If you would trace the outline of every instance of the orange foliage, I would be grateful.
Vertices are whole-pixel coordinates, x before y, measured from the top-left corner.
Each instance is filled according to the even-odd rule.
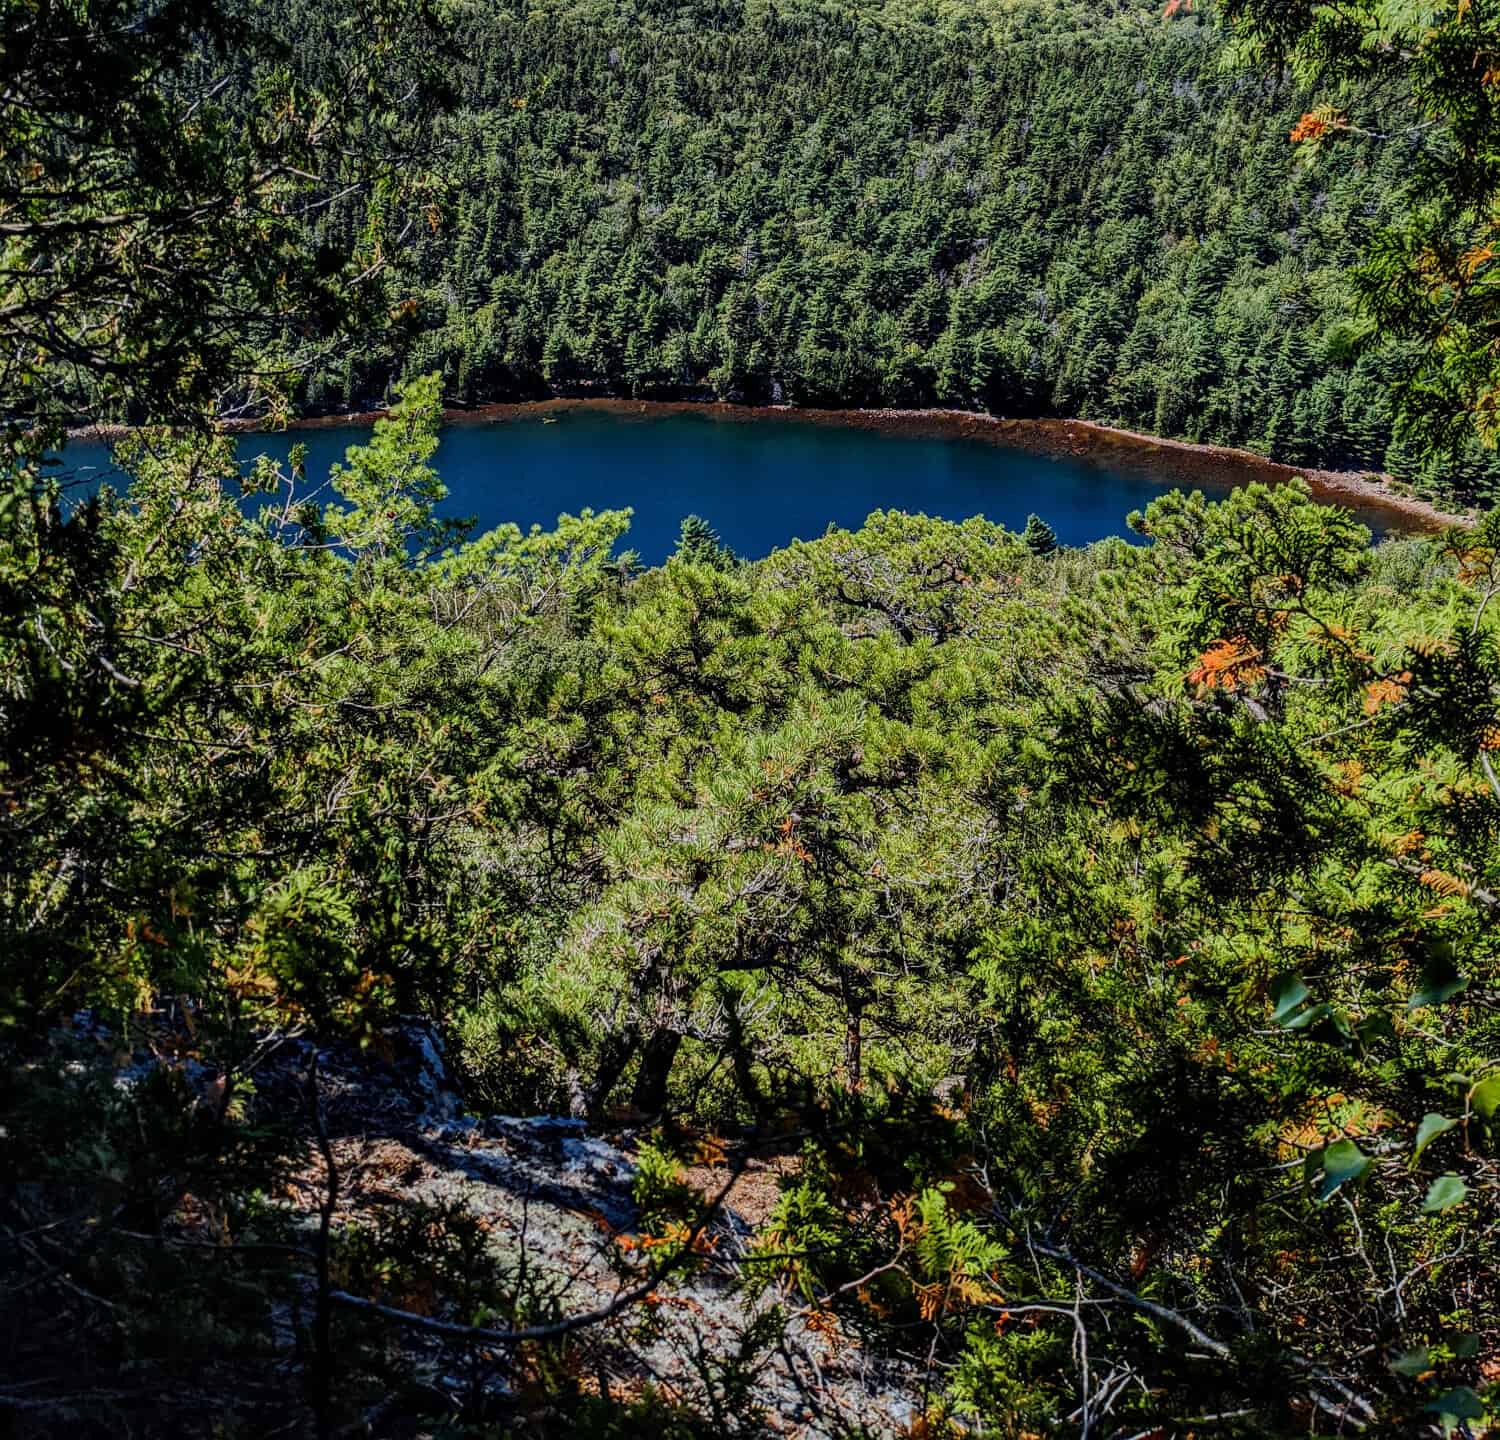
[[[1459,257],[1458,266],[1463,278],[1470,281],[1482,265],[1494,258],[1495,252],[1490,246],[1473,247]]]
[[[1397,703],[1405,697],[1411,678],[1411,674],[1408,670],[1393,678],[1389,677],[1375,681],[1366,686],[1364,708],[1367,714],[1375,715],[1384,705]]]
[[[831,1310],[819,1308],[813,1310],[804,1317],[804,1324],[806,1328],[822,1337],[830,1346],[837,1348],[839,1343],[844,1337],[837,1317]]]
[[[1231,639],[1217,641],[1200,655],[1198,665],[1188,672],[1187,683],[1209,690],[1218,688],[1228,691],[1253,685],[1264,677],[1267,668],[1261,663],[1262,653],[1242,635]]]
[[[1290,133],[1290,140],[1294,143],[1320,140],[1328,133],[1330,126],[1328,120],[1314,112],[1308,112],[1303,114]]]
[[[1359,761],[1343,761],[1334,765],[1340,777],[1333,785],[1334,792],[1351,797],[1356,795],[1365,774],[1364,766]]]
[[[715,1168],[724,1164],[726,1157],[726,1147],[722,1139],[711,1133],[698,1138],[695,1153],[695,1163]]]
[[[1467,896],[1470,887],[1462,880],[1437,869],[1427,869],[1418,877],[1421,884],[1446,897],[1459,896]]]
[[[1132,1253],[1129,1265],[1129,1272],[1133,1280],[1138,1281],[1144,1276],[1164,1241],[1165,1237],[1149,1233],[1138,1241]]]
[[[763,849],[793,856],[805,864],[814,864],[814,856],[796,837],[797,816],[789,816],[777,826],[781,838],[780,842],[763,844]]]

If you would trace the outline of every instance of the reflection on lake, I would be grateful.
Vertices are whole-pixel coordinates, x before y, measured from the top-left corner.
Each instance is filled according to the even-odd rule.
[[[960,520],[977,514],[1019,531],[1031,511],[1049,521],[1063,544],[1080,545],[1111,535],[1132,537],[1124,522],[1128,512],[1143,507],[1164,488],[1139,471],[1127,473],[1080,461],[1039,457],[977,440],[896,434],[795,421],[728,422],[692,413],[634,415],[578,409],[556,416],[454,424],[444,429],[436,463],[449,492],[445,514],[476,517],[482,530],[506,521],[550,527],[559,513],[630,506],[636,512],[627,542],[651,565],[671,554],[683,516],[699,513],[743,556],[756,559],[795,538],[814,539],[832,525],[856,529],[873,509],[898,509]],[[242,459],[266,452],[283,459],[294,442],[307,446],[309,479],[318,478],[369,430],[351,425],[239,438]],[[74,443],[66,450],[69,468],[109,467],[108,449],[100,444]]]

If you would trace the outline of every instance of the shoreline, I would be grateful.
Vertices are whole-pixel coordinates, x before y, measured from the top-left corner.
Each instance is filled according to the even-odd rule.
[[[1393,490],[1387,479],[1370,479],[1368,474],[1288,465],[1245,450],[1163,438],[1081,419],[1010,418],[953,409],[809,409],[701,400],[659,401],[589,396],[518,402],[496,402],[465,409],[444,409],[446,424],[503,423],[582,410],[644,418],[690,413],[729,423],[790,422],[936,438],[975,440],[1051,459],[1066,459],[1139,473],[1165,489],[1206,487],[1226,491],[1259,479],[1274,484],[1304,477],[1316,499],[1352,510],[1381,529],[1421,534],[1474,522],[1473,512],[1448,511],[1429,501]],[[295,431],[371,424],[386,412],[378,410],[296,419],[287,428]],[[69,438],[110,442],[126,433],[124,426],[94,426],[69,432]],[[255,421],[233,421],[225,427],[234,432],[255,432],[259,427]]]

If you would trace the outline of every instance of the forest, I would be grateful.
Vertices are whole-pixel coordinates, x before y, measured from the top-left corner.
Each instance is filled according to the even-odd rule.
[[[1425,494],[1470,502],[1491,499],[1500,480],[1490,453],[1473,446],[1439,464],[1398,425],[1391,398],[1406,350],[1357,311],[1351,275],[1371,237],[1404,212],[1421,132],[1347,144],[1309,164],[1288,141],[1311,99],[1299,80],[1234,63],[1218,27],[1187,11],[1030,7],[923,21],[849,8],[670,6],[545,11],[502,3],[462,17],[457,109],[446,123],[438,175],[449,202],[440,226],[419,226],[409,253],[410,332],[314,375],[301,398],[314,409],[372,409],[393,377],[439,371],[455,404],[585,393],[838,407],[946,407],[1100,420],[1168,437],[1250,448],[1291,464],[1393,473]],[[362,222],[354,194],[328,211],[319,231],[344,241]]]
[[[216,0],[0,0],[0,1143],[0,1436],[881,1438],[1147,1440],[1358,1435],[1479,1439],[1500,1417],[1500,517],[1383,542],[1300,483],[1160,496],[1129,520],[1135,537],[1062,548],[1041,516],[1022,531],[892,511],[746,561],[694,516],[662,566],[632,559],[627,508],[481,532],[448,515],[436,454],[444,403],[567,383],[824,399],[989,404],[1023,381],[1034,403],[1248,443],[1410,447],[1417,472],[1479,499],[1495,436],[1500,17],[1484,4],[1228,0],[1217,16],[1171,7],[544,7],[523,16],[364,0],[268,9]],[[333,470],[237,460],[231,427],[380,397],[386,413]],[[69,426],[128,416],[119,487],[84,485],[66,466]],[[1413,116],[1376,141],[1362,106],[1397,95]]]

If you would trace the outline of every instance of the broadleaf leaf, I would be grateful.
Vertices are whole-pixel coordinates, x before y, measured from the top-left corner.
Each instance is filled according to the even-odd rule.
[[[1322,1156],[1322,1179],[1319,1189],[1319,1200],[1326,1200],[1346,1184],[1353,1182],[1362,1176],[1370,1166],[1370,1160],[1353,1141],[1345,1139],[1333,1143],[1324,1150]]]
[[[1415,1163],[1430,1143],[1444,1133],[1454,1128],[1459,1123],[1457,1120],[1434,1113],[1428,1113],[1418,1126],[1412,1158]]]
[[[1445,1212],[1462,1203],[1467,1198],[1468,1188],[1460,1177],[1449,1172],[1434,1180],[1428,1190],[1423,1208],[1424,1213],[1433,1214]]]

